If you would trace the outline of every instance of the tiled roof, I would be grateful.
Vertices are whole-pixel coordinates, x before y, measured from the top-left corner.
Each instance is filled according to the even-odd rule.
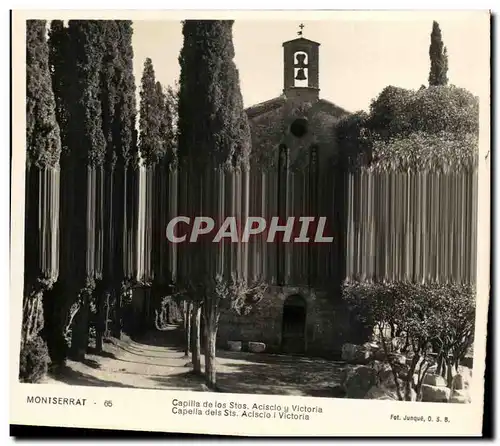
[[[271,99],[257,104],[249,107],[246,109],[247,115],[250,119],[260,115],[279,108],[284,105],[286,101],[286,97],[283,95],[279,96]],[[319,99],[317,104],[320,104],[320,108],[325,112],[337,116],[348,114],[350,113],[346,110],[330,101],[323,99]]]
[[[276,109],[281,107],[285,103],[286,99],[283,95],[271,99],[249,107],[246,110],[248,118],[252,118],[259,115]]]

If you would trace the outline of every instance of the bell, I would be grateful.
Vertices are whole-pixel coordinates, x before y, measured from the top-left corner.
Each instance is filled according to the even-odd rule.
[[[297,80],[305,80],[308,78],[305,75],[304,69],[300,68],[297,73],[296,77],[294,78]]]

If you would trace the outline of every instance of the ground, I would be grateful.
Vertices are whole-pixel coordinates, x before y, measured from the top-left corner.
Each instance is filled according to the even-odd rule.
[[[201,391],[206,390],[203,378],[192,375],[189,359],[185,359],[182,347],[182,333],[179,328],[172,326],[163,331],[158,331],[138,339],[125,337],[121,340],[112,339],[105,343],[104,352],[99,355],[90,353],[84,362],[67,361],[66,367],[56,375],[47,376],[46,382],[53,384],[145,388],[160,389]],[[284,355],[259,354],[239,352],[217,351],[218,384],[220,391],[232,393],[273,394],[302,396],[335,397],[341,377],[343,364],[338,362]]]

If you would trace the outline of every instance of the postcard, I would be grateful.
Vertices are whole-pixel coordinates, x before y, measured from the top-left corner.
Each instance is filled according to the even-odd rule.
[[[12,11],[12,143],[10,420],[11,424],[247,436],[480,436],[482,427],[490,265],[490,13],[486,11],[154,11]]]

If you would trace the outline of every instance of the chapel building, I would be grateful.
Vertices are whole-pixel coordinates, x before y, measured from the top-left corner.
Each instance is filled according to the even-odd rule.
[[[288,217],[326,217],[325,235],[334,237],[332,243],[267,243],[264,237],[249,243],[247,269],[250,282],[262,279],[270,284],[268,295],[247,314],[240,316],[231,311],[224,311],[220,321],[218,339],[220,347],[227,347],[227,341],[262,342],[266,344],[266,351],[335,357],[340,353],[342,344],[356,337],[356,327],[342,302],[341,287],[344,277],[344,212],[345,206],[344,179],[338,159],[338,149],[335,138],[335,123],[349,112],[320,96],[320,43],[304,38],[299,31],[299,37],[283,43],[283,91],[279,96],[250,107],[246,110],[251,127],[252,143],[249,215],[265,217],[268,222],[271,216],[279,216],[284,223]]]

